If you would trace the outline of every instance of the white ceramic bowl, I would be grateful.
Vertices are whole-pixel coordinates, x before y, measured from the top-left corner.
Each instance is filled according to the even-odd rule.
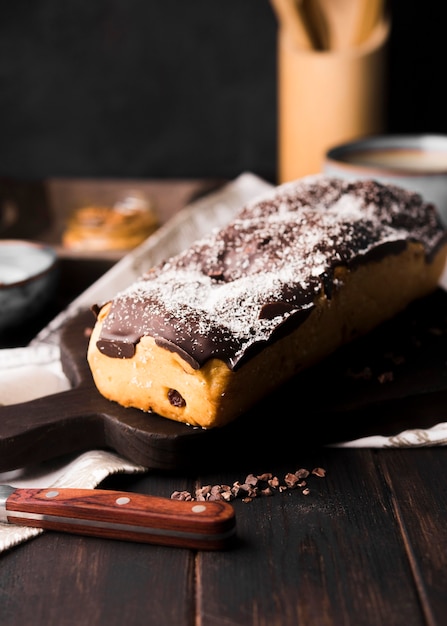
[[[439,135],[411,134],[409,135],[381,135],[369,137],[334,147],[327,152],[323,167],[325,173],[351,179],[356,178],[373,178],[419,192],[425,200],[435,204],[443,222],[447,225],[447,135]]]
[[[49,246],[34,242],[18,240],[6,240],[0,240],[0,331],[16,326],[37,314],[48,302],[54,294],[57,278],[57,253]]]

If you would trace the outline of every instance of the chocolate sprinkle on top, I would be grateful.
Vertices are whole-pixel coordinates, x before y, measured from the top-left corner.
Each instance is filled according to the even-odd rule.
[[[270,342],[296,328],[313,309],[315,299],[323,290],[328,298],[338,288],[333,271],[338,266],[352,267],[401,252],[409,241],[421,242],[429,261],[447,236],[433,205],[424,202],[419,194],[371,180],[348,181],[316,175],[277,187],[268,194],[247,204],[227,227],[213,232],[173,258],[156,266],[112,300],[110,312],[104,321],[97,347],[102,353],[115,358],[128,358],[143,335],[153,336],[158,344],[169,350],[177,352],[196,369],[213,357],[223,359],[233,371]]]

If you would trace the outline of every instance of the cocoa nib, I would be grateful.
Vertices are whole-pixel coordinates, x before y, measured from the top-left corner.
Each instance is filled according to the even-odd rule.
[[[250,502],[255,498],[261,496],[273,496],[276,492],[281,493],[288,490],[294,490],[299,489],[303,495],[309,495],[311,491],[308,485],[308,477],[312,475],[321,478],[326,477],[326,469],[319,467],[315,467],[311,472],[305,468],[301,468],[292,473],[287,472],[282,481],[276,476],[269,472],[256,475],[252,473],[248,474],[243,482],[235,481],[232,486],[223,484],[210,485],[206,485],[196,488],[194,494],[187,491],[174,491],[171,495],[171,499],[184,500],[190,501],[191,500],[203,501],[208,500],[224,500],[228,502],[236,499],[240,499],[244,502]]]

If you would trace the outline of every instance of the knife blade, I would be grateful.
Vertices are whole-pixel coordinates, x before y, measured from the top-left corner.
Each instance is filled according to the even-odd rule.
[[[136,493],[95,489],[51,488],[17,488],[7,485],[0,485],[0,522],[77,534],[178,547],[211,550],[226,548],[236,535],[235,513],[232,506],[224,501],[182,501]]]

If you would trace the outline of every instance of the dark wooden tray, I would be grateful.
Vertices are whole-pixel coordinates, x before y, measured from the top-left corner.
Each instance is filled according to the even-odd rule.
[[[211,430],[198,429],[134,409],[127,409],[102,397],[95,388],[86,359],[88,332],[94,322],[93,314],[88,310],[67,321],[61,336],[61,350],[63,367],[73,387],[61,393],[10,406],[0,407],[0,471],[9,470],[69,453],[98,448],[112,449],[134,462],[156,469],[203,468],[209,470],[211,465],[236,464],[239,459],[260,460],[278,455],[282,458],[295,454],[300,447],[338,442],[372,434],[392,435],[408,428],[427,428],[447,419],[447,293],[440,289],[431,296],[413,304],[408,310],[368,335],[339,351],[320,365],[296,377],[248,413],[224,428]]]

